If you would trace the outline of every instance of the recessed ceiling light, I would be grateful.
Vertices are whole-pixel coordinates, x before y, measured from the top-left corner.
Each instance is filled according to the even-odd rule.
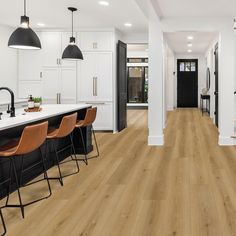
[[[192,43],[188,43],[188,47],[192,47],[194,45]]]
[[[190,35],[190,36],[187,37],[188,40],[193,40],[194,38],[194,37]]]
[[[37,23],[37,26],[44,27],[46,25],[43,23]]]
[[[192,53],[192,50],[190,49],[189,48],[188,53]]]
[[[109,6],[109,2],[107,1],[99,1],[99,4],[103,6]]]
[[[123,24],[127,27],[132,27],[132,23],[127,22],[128,23]]]

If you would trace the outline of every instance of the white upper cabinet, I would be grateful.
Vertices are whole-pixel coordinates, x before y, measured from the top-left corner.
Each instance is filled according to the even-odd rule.
[[[79,95],[80,101],[85,101],[87,102],[96,101],[95,92],[95,71],[96,67],[95,62],[95,58],[94,53],[85,53],[83,54],[84,60],[79,63],[78,66],[78,71],[80,71],[78,78],[79,84]]]
[[[42,53],[43,58],[42,65],[42,66],[46,66],[51,67],[60,65],[59,64],[59,60],[61,59],[62,53],[62,48],[61,50],[62,45],[61,41],[62,35],[61,37],[61,32],[43,32],[41,35]]]
[[[95,62],[96,67],[95,71],[96,77],[95,86],[96,100],[100,101],[104,101],[108,102],[113,100],[112,96],[113,94],[113,89],[112,84],[113,86],[112,80],[113,82],[112,65],[113,60],[112,53],[107,52],[109,53],[97,53],[95,57],[96,63]]]
[[[78,77],[79,83],[79,93],[80,101],[92,102],[96,101],[103,102],[107,102],[112,101],[112,62],[112,52],[95,53],[85,52],[84,55],[84,59],[79,65],[80,69],[79,78]]]
[[[41,50],[19,50],[18,53],[18,77],[19,81],[36,81],[41,80],[41,68],[42,54]],[[41,34],[37,33],[40,38],[41,36]]]
[[[111,32],[79,32],[79,34],[80,44],[82,51],[112,51],[113,49],[113,33]]]

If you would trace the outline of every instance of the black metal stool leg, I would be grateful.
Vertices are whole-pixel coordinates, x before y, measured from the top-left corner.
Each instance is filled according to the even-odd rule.
[[[84,154],[85,158],[84,161],[86,164],[87,166],[88,164],[87,152],[86,148],[83,135],[82,130],[83,129],[79,128],[82,141],[83,148],[84,150]]]
[[[76,156],[76,153],[73,141],[73,137],[71,133],[70,136],[70,137],[72,149],[73,155],[74,153],[75,160],[77,167],[78,173],[80,170],[78,160]],[[73,158],[72,159],[73,161]]]
[[[16,170],[15,161],[14,157],[13,156],[12,161],[13,169],[16,182],[16,184],[18,195],[20,206],[23,219],[24,217],[24,206],[23,206],[21,197],[20,188],[18,180],[18,178]]]
[[[7,230],[6,229],[6,225],[3,217],[2,210],[0,207],[0,215],[3,227],[4,231],[2,235],[2,236],[6,234]]]
[[[6,202],[5,206],[6,204],[7,206],[9,199],[9,198],[11,191],[11,182],[12,168],[12,159],[10,159],[9,174],[9,181],[8,192]]]
[[[48,186],[49,192],[49,196],[48,194],[47,198],[51,196],[52,194],[50,183],[48,177],[46,168],[45,163],[44,157],[43,154],[41,146],[40,148],[40,152],[42,160],[42,164],[44,173],[44,178],[46,179]]]
[[[95,132],[93,128],[93,125],[92,127],[92,131],[94,138],[96,148],[97,152],[97,156],[94,157],[99,157],[99,155],[100,155],[98,146],[96,138]]]
[[[56,162],[58,168],[59,176],[59,178],[58,178],[60,182],[61,186],[63,186],[63,180],[61,171],[60,166],[58,155],[57,148],[56,150],[55,144],[53,141],[53,145],[56,156],[56,160],[57,164]]]

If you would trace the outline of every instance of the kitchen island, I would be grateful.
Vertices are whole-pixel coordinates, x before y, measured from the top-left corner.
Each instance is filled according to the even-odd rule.
[[[59,126],[61,121],[64,116],[77,112],[78,114],[78,119],[84,119],[87,109],[92,106],[88,104],[62,104],[58,105],[42,105],[42,111],[29,113],[25,112],[23,108],[16,109],[16,117],[9,117],[9,114],[5,114],[2,116],[2,120],[0,120],[0,146],[14,139],[18,139],[20,137],[23,130],[26,126],[35,124],[47,121],[49,122],[49,129],[54,128]],[[26,156],[24,163],[24,169],[31,165],[35,162],[36,164],[40,159],[40,155],[39,150],[34,151]],[[86,148],[88,153],[92,151],[91,131],[91,127],[83,128],[83,135],[85,142]],[[75,130],[73,133],[73,141],[75,146],[76,154],[83,154],[83,148],[79,132]],[[0,175],[2,179],[8,178],[9,165],[9,161],[4,159],[0,157]],[[34,178],[41,174],[43,170],[41,166],[36,167],[24,176],[23,182],[26,183],[30,181]],[[52,147],[49,142],[47,149],[47,160],[46,161],[48,170],[54,165],[54,160],[55,154]],[[66,146],[70,138],[60,139],[57,145],[61,147]],[[70,150],[66,150],[60,154],[60,159],[62,160],[66,158],[70,155]],[[0,186],[0,192],[1,196],[6,195],[7,191],[7,184],[4,186]],[[17,170],[21,169],[20,157],[17,163]],[[12,185],[12,190],[16,189],[15,188],[15,184],[13,180]]]

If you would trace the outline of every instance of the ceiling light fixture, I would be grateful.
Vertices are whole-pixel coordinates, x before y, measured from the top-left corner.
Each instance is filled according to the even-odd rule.
[[[77,9],[72,7],[69,7],[68,10],[72,12],[72,37],[70,37],[70,42],[68,46],[65,49],[62,56],[62,59],[73,60],[83,60],[83,55],[81,51],[77,45],[76,44],[76,40],[74,36],[74,24],[73,13],[78,10]]]
[[[21,23],[19,27],[14,31],[10,37],[8,42],[8,46],[11,48],[20,49],[41,49],[41,43],[39,38],[35,32],[29,27],[29,18],[30,17],[26,16],[26,0],[24,0],[24,16],[21,16]]]
[[[42,27],[46,26],[45,25],[44,23],[37,23],[37,26]]]
[[[190,35],[190,36],[187,37],[188,40],[193,40],[194,38],[194,37]]]
[[[128,23],[123,24],[127,27],[132,27],[132,23],[127,22]]]
[[[192,53],[192,50],[190,49],[189,48],[188,53]]]
[[[107,1],[99,1],[99,4],[103,6],[109,6],[109,2]]]
[[[188,43],[188,47],[192,47],[194,45],[192,43]]]

